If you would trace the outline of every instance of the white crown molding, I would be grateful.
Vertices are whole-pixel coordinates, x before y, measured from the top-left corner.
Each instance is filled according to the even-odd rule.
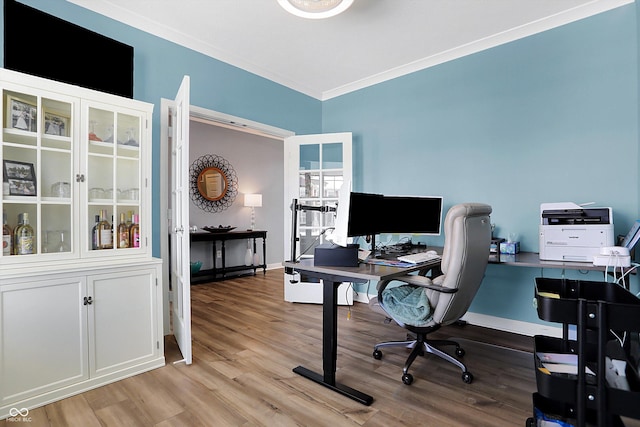
[[[216,48],[201,41],[150,20],[142,15],[133,14],[104,0],[67,0],[67,1],[138,29],[221,61],[262,77],[306,95],[323,101],[438,65],[450,61],[545,31],[632,3],[635,0],[595,0],[564,12],[481,39],[420,60],[373,75],[345,85],[321,92],[310,87],[299,81],[294,81],[258,65]]]
[[[323,92],[321,100],[327,100],[361,89],[422,70],[488,49],[520,39],[602,13],[634,2],[634,0],[595,0],[589,3],[543,19],[520,26],[443,52],[366,78],[352,83]]]

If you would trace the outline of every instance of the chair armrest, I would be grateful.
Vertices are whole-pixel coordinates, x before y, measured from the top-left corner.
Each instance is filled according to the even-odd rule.
[[[400,279],[396,279],[407,283],[413,285],[425,288],[444,293],[454,293],[459,290],[456,288],[448,288],[438,285],[434,284],[431,279],[422,276],[414,275],[406,275]]]

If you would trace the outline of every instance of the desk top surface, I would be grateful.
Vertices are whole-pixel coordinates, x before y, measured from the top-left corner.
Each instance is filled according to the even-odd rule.
[[[308,273],[322,278],[339,277],[349,279],[374,280],[378,281],[400,276],[412,272],[428,268],[437,267],[440,263],[440,259],[409,267],[400,267],[361,263],[356,267],[348,267],[318,266],[314,265],[313,259],[304,259],[298,262],[286,261],[283,263],[284,267],[291,268],[298,271]]]
[[[538,253],[532,252],[520,252],[520,253],[513,255],[500,254],[499,261],[490,261],[490,264],[497,264],[521,267],[546,268],[574,270],[605,271],[605,266],[596,266],[592,263],[575,261],[556,261],[540,260]]]

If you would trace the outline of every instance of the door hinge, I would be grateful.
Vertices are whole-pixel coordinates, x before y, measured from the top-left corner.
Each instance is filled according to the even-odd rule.
[[[158,285],[158,280],[156,277],[155,282],[156,288]]]
[[[157,341],[156,345],[157,343],[157,349],[159,349],[159,341]]]

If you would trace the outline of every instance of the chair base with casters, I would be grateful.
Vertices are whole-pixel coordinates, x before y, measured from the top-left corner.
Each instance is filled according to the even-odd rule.
[[[463,203],[450,208],[445,218],[444,229],[445,240],[439,271],[431,271],[431,277],[426,277],[428,270],[421,271],[417,274],[408,274],[381,281],[377,284],[378,295],[370,300],[370,307],[391,319],[400,326],[415,334],[415,339],[403,341],[379,343],[374,346],[373,358],[382,359],[381,347],[400,346],[410,348],[411,352],[404,366],[402,378],[403,383],[409,385],[413,382],[413,376],[407,371],[418,355],[433,354],[459,367],[462,371],[462,380],[467,384],[473,382],[473,376],[460,360],[438,348],[442,346],[455,346],[455,355],[459,358],[466,354],[457,342],[446,340],[431,340],[426,337],[441,327],[459,322],[467,311],[483,279],[488,261],[491,237],[490,215],[492,211],[491,206],[479,203]],[[402,286],[396,287],[387,286],[393,282],[400,282]]]
[[[440,328],[440,325],[436,325],[428,332],[421,332],[413,331],[416,335],[416,339],[412,339],[404,341],[394,341],[379,343],[374,346],[373,357],[377,360],[381,360],[383,355],[380,348],[389,347],[403,347],[412,349],[412,350],[403,368],[402,381],[404,384],[409,385],[413,383],[413,375],[408,372],[411,365],[418,356],[424,356],[426,352],[433,354],[459,367],[462,371],[462,380],[469,385],[473,380],[473,376],[462,362],[445,352],[435,346],[455,346],[455,353],[457,357],[463,357],[465,353],[464,349],[456,342],[451,340],[431,340],[427,338],[427,334]]]

